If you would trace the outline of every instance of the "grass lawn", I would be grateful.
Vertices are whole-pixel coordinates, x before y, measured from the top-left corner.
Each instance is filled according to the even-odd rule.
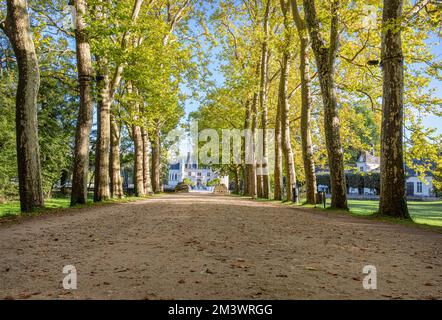
[[[41,209],[36,210],[36,213],[39,213],[54,209],[69,208],[70,206],[70,197],[61,198],[57,198],[45,199],[45,207]],[[19,201],[9,201],[5,203],[0,203],[0,217],[11,216],[15,216],[20,214],[20,205]],[[120,199],[112,199],[100,202],[104,204],[108,203],[121,202],[128,202],[138,200],[143,198],[131,196]],[[91,196],[90,195],[88,201],[86,205],[79,205],[74,207],[90,206],[94,204]]]
[[[428,225],[442,227],[442,201],[422,202],[424,201],[409,201],[408,205],[411,217],[415,223]],[[362,216],[367,216],[374,215],[377,211],[379,202],[376,200],[357,200],[349,199],[348,202],[351,214]],[[278,201],[258,198],[257,201],[269,201],[277,203],[282,203]],[[297,205],[291,202],[282,202],[283,205]],[[327,206],[331,205],[331,199],[327,197]],[[309,207],[313,208],[315,206],[309,205],[304,205],[304,207]],[[301,198],[300,200],[300,204],[306,200]],[[317,208],[322,208],[322,205],[318,205]]]
[[[415,223],[432,225],[437,226],[442,226],[442,201],[427,202],[415,201],[409,201],[408,204],[410,214]],[[349,206],[351,212],[357,215],[370,215],[375,213],[378,209],[378,201],[366,200],[348,200]]]

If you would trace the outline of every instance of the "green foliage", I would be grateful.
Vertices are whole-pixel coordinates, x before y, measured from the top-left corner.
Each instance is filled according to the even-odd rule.
[[[215,186],[220,184],[221,180],[218,178],[216,178],[207,182],[207,186]]]
[[[193,186],[195,185],[195,181],[194,183],[189,177],[188,179],[187,177],[183,179],[182,183],[186,185]]]
[[[0,200],[17,196],[18,192],[17,173],[16,147],[15,134],[15,91],[10,89],[15,87],[15,72],[10,72],[8,73],[4,72],[0,77],[0,159]]]

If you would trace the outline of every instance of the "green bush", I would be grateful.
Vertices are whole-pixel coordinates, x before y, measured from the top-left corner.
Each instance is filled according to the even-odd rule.
[[[186,177],[186,178],[183,179],[182,183],[186,185],[192,186],[196,185],[195,184],[191,179]]]
[[[207,182],[207,186],[215,186],[220,184],[221,180],[218,178],[216,178]]]

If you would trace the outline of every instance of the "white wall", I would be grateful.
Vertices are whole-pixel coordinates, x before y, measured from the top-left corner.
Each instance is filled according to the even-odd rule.
[[[410,182],[414,183],[414,195],[419,196],[432,196],[433,188],[432,177],[425,177],[425,182],[422,183],[422,192],[418,192],[417,183],[419,182],[423,182],[417,177],[410,177],[407,179],[407,183]]]

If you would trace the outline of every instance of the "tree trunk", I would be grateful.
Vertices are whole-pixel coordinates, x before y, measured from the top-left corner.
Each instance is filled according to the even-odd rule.
[[[99,201],[108,199],[110,195],[109,184],[110,180],[109,173],[109,158],[111,134],[110,112],[115,92],[120,84],[125,65],[124,63],[117,64],[111,78],[109,74],[108,61],[97,56],[97,64],[101,67],[98,78],[97,85],[99,89],[99,96],[97,110],[98,118],[97,146],[95,164],[95,174],[94,201]],[[143,0],[136,0],[133,5],[131,19],[134,23],[138,17]],[[127,48],[130,32],[126,31],[123,35],[120,46],[123,50]],[[100,5],[97,14],[97,18],[103,20],[104,16]]]
[[[135,151],[134,164],[134,190],[136,196],[145,196],[144,184],[143,177],[144,179],[143,166],[143,150],[144,152],[142,136],[140,127],[137,125],[133,125],[133,134]]]
[[[240,166],[236,166],[234,170],[234,193],[236,194],[240,194]]]
[[[86,12],[86,0],[75,0],[74,5],[76,9],[76,28],[75,32],[76,42],[77,66],[80,91],[80,103],[77,121],[75,140],[73,172],[71,199],[71,206],[78,204],[85,204],[87,201],[87,189],[89,165],[89,156],[90,134],[92,123],[93,106],[92,89],[92,62],[89,42],[85,31],[86,25],[84,20],[84,16]]]
[[[288,88],[288,81],[290,66],[290,54],[286,52],[283,53],[281,74],[281,82],[279,98],[281,107],[281,128],[282,150],[284,160],[286,180],[286,201],[292,201],[293,197],[293,190],[296,186],[296,175],[295,171],[293,151],[292,152],[290,133],[289,110],[288,96],[287,92]]]
[[[149,150],[149,142],[148,133],[143,129],[142,128],[141,132],[143,144],[143,175],[144,193],[147,195],[152,194],[151,176],[150,171]]]
[[[282,200],[282,161],[281,140],[282,136],[281,135],[281,102],[279,98],[278,100],[276,113],[275,126],[275,154],[274,177],[274,200]],[[281,74],[278,93],[279,92],[278,99],[281,91],[281,87],[283,83],[282,74]]]
[[[69,175],[69,172],[67,170],[63,169],[61,173],[60,182],[60,193],[63,195],[67,195],[68,192],[66,186]]]
[[[381,139],[380,188],[380,195],[379,214],[388,215],[403,218],[409,218],[409,216],[405,194],[405,177],[403,155],[403,125],[404,109],[403,102],[404,80],[404,72],[402,48],[400,27],[402,12],[403,0],[384,0],[383,17],[383,29],[381,51],[381,55],[383,78],[383,93],[382,116]]]
[[[245,162],[243,170],[243,179],[244,187],[243,194],[248,196],[249,192],[248,188],[249,184],[249,169],[247,163],[248,152],[249,152],[246,147],[246,136],[244,136],[242,140],[242,145],[243,151],[245,158]],[[250,130],[251,122],[251,109],[250,102],[248,99],[245,106],[245,113],[244,130]]]
[[[111,193],[112,197],[121,198],[123,197],[123,190],[121,173],[120,158],[120,149],[121,133],[121,129],[114,116],[111,116],[111,154],[110,158],[111,162],[110,169],[111,167]]]
[[[304,20],[300,16],[296,0],[292,0],[292,7],[293,17],[297,28],[300,41],[300,53],[299,51],[300,61],[301,95],[301,130],[302,152],[306,186],[306,203],[311,204],[316,204],[316,183],[315,166],[313,154],[311,131],[311,92],[310,94],[311,82],[309,72],[308,44],[309,40]]]
[[[312,42],[312,48],[315,56],[324,107],[324,125],[330,175],[331,189],[331,195],[332,199],[331,204],[331,208],[348,209],[347,202],[345,177],[343,155],[343,151],[340,136],[340,125],[337,107],[336,90],[334,79],[335,66],[335,62],[338,49],[338,10],[339,0],[332,1],[331,12],[330,45],[326,45],[319,31],[319,24],[315,9],[314,0],[304,0],[304,6],[306,22]]]
[[[249,113],[250,120],[249,124],[250,134],[248,138],[248,144],[247,161],[246,165],[247,177],[247,196],[253,197],[257,197],[257,189],[256,168],[255,145],[255,138],[257,123],[257,114],[258,94],[254,93],[252,102],[250,106],[250,115]]]
[[[37,107],[36,107],[40,81],[38,61],[33,43],[27,6],[27,1],[23,0],[7,0],[7,15],[6,20],[1,26],[5,32],[11,43],[16,56],[18,68],[18,84],[16,98],[16,140],[19,186],[20,201],[21,211],[28,212],[36,208],[44,206],[41,175],[38,135],[37,112]]]
[[[268,75],[268,61],[269,57],[268,40],[269,17],[271,1],[267,0],[263,23],[264,35],[264,40],[262,44],[260,79],[260,94],[259,92],[260,109],[262,113],[261,117],[261,121],[263,133],[262,148],[262,156],[261,172],[262,182],[258,182],[262,187],[260,197],[268,199],[269,195],[270,185],[268,169],[268,151],[267,144],[268,134],[267,130],[268,120],[267,95],[267,91],[268,83],[267,79]]]
[[[160,132],[160,128],[158,122],[156,125],[156,129],[155,134],[152,141],[152,172],[151,170],[152,178],[152,188],[154,193],[158,193],[161,192],[161,149]]]
[[[110,180],[109,175],[109,163],[110,141],[110,109],[111,105],[110,88],[110,81],[108,71],[106,67],[100,69],[100,75],[98,75],[97,87],[99,88],[99,94],[97,108],[97,139],[95,159],[95,172],[94,195],[94,201],[100,201],[108,199],[110,196],[109,184]],[[108,61],[99,61],[105,66]]]

